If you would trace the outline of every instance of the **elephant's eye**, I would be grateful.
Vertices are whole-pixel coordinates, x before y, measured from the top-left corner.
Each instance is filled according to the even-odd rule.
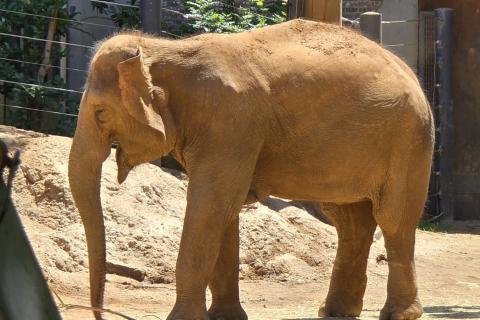
[[[101,108],[99,108],[95,110],[95,118],[97,122],[101,124],[105,124],[107,120],[106,115],[105,109]]]

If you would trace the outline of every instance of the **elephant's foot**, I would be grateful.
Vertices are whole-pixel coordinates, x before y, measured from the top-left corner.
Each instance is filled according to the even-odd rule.
[[[362,311],[363,303],[362,301],[358,302],[346,302],[345,299],[340,299],[334,299],[336,300],[331,299],[325,300],[322,304],[318,312],[318,317],[358,317]]]
[[[196,304],[182,303],[176,303],[173,309],[170,313],[166,320],[210,320],[209,316],[204,305],[202,306],[196,306]]]
[[[421,317],[423,313],[423,309],[418,299],[416,299],[415,302],[408,306],[405,306],[400,303],[392,303],[387,301],[380,314],[380,320],[412,320],[417,319]]]
[[[213,303],[208,312],[211,320],[248,320],[248,317],[246,313],[243,309],[240,303],[232,304],[233,305],[217,304]]]

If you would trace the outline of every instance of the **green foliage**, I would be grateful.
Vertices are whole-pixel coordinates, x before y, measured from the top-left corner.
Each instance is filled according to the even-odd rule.
[[[97,10],[101,14],[107,14],[115,25],[122,29],[138,29],[140,25],[140,10],[136,8],[119,6],[111,5],[104,3],[100,3],[92,2],[91,4],[93,8]],[[138,0],[129,0],[128,4],[138,6],[140,1]],[[112,0],[104,0],[107,2],[115,2]]]
[[[0,93],[5,96],[5,102],[0,100],[0,104],[16,105],[36,109],[72,113],[76,113],[80,97],[76,94],[52,90],[45,88],[1,83],[0,88]],[[72,117],[62,116],[54,117],[43,113],[10,108],[6,108],[6,123],[27,129],[51,132],[61,134],[69,134],[73,133],[74,123]],[[31,64],[0,60],[0,79],[31,84],[39,84],[39,82],[44,86],[66,88],[66,83],[60,76],[59,68],[49,68],[44,78],[39,75],[40,66]],[[20,35],[46,40],[51,19],[43,17],[2,12],[0,18],[0,32],[4,33]],[[0,0],[0,7],[8,10],[51,17],[55,16],[62,19],[74,19],[77,13],[67,11],[67,0]],[[0,57],[41,64],[44,60],[46,42],[6,36],[0,36]],[[58,65],[61,58],[67,56],[69,48],[63,49],[59,44],[53,44],[47,64]],[[67,28],[75,23],[63,20],[57,20],[53,41],[59,41],[61,36],[66,35]]]
[[[185,4],[188,12],[187,16],[187,33],[209,32],[222,33],[233,33],[252,29],[282,22],[286,20],[286,12],[287,0],[282,0],[273,1],[268,2],[264,0],[244,0],[243,5],[237,6],[234,0],[221,1],[215,0],[187,0]]]
[[[426,220],[422,219],[419,224],[418,227],[418,229],[425,231],[434,232],[445,232],[446,230],[446,228],[444,226],[437,222],[429,222]]]

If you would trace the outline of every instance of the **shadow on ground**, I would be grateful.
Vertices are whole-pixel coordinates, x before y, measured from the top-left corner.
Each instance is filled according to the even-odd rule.
[[[359,319],[361,318],[351,317],[322,317],[320,318],[284,318],[281,320],[322,320],[333,319],[331,320],[337,319],[354,320]]]
[[[424,314],[422,318],[429,319],[480,319],[480,306],[428,306],[424,308]],[[338,318],[328,317],[316,318],[284,318],[281,320],[316,320],[339,319],[350,319],[348,320],[363,319],[361,318],[350,317]]]
[[[431,317],[437,319],[480,319],[480,306],[428,306],[424,308],[424,313],[427,314]]]

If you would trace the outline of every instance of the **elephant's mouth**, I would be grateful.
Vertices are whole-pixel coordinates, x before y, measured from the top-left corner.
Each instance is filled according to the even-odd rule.
[[[119,184],[122,184],[126,179],[129,173],[134,166],[130,164],[127,158],[125,153],[119,145],[117,145],[116,154],[117,170],[118,168],[117,180]]]

